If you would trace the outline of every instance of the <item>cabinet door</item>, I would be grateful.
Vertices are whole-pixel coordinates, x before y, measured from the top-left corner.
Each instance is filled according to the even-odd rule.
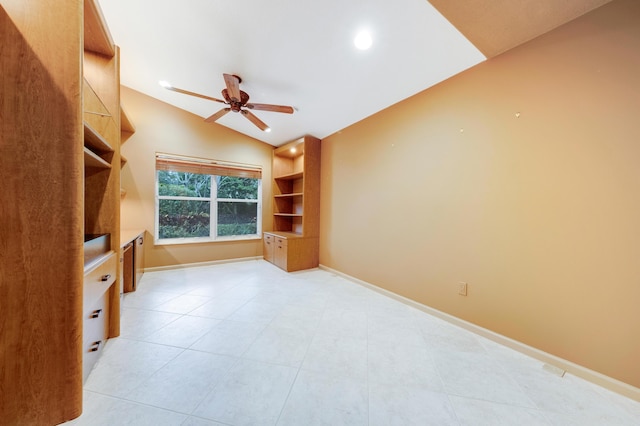
[[[135,241],[134,255],[135,269],[135,277],[134,286],[133,290],[135,291],[143,275],[144,271],[144,238],[141,234]]]
[[[269,262],[274,263],[274,247],[275,243],[274,242],[275,240],[273,236],[268,234],[264,234],[263,245],[263,256],[265,260]]]
[[[133,243],[131,242],[124,247],[123,252],[123,292],[129,292],[134,291],[134,278]]]
[[[274,264],[280,268],[286,271],[287,269],[287,240],[282,238],[277,237],[275,238],[274,257]]]

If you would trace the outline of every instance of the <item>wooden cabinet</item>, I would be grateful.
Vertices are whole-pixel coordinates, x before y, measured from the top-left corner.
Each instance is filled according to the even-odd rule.
[[[271,238],[273,242],[271,245],[271,253],[269,254],[265,251],[264,259],[272,263],[282,269],[289,272],[313,268],[318,266],[319,254],[319,239],[315,237],[303,237],[298,235],[272,232],[265,232],[264,236],[266,245],[266,239]]]
[[[114,256],[104,266],[111,276],[104,282],[84,284],[84,234],[110,234],[110,250],[119,251],[119,209],[120,165],[119,54],[110,37],[96,0],[2,0],[0,10],[0,70],[4,108],[0,122],[0,175],[3,185],[0,213],[0,247],[4,247],[0,269],[0,346],[2,353],[1,389],[0,418],[3,424],[37,425],[62,423],[80,415],[82,406],[83,362],[95,353],[83,341],[93,338],[92,329],[102,329],[105,337],[119,335],[119,308],[120,264]],[[97,305],[103,306],[98,324],[84,317]],[[97,297],[86,303],[87,287],[96,290]]]
[[[320,151],[320,140],[309,135],[275,149],[273,155],[273,231],[264,233],[265,259],[287,271],[292,271],[311,268],[318,266],[319,260],[318,239],[319,235]]]
[[[123,290],[125,293],[135,291],[141,279],[144,272],[144,230],[126,229],[121,232],[123,267]]]

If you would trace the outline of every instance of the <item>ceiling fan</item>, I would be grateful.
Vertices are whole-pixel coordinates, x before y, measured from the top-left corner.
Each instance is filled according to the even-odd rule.
[[[177,88],[165,82],[160,82],[161,86],[169,90],[229,105],[204,120],[207,122],[214,122],[231,111],[240,113],[255,125],[263,131],[269,132],[272,129],[249,110],[258,110],[292,114],[295,110],[290,106],[254,103],[248,103],[249,99],[249,95],[245,92],[239,89],[239,84],[243,81],[238,75],[223,74],[226,86],[221,92],[224,99],[219,99]]]

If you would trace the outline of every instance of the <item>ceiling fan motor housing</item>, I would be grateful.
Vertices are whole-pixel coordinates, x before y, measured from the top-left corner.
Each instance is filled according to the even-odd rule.
[[[228,93],[228,91],[226,88],[222,90],[222,95],[225,100],[229,105],[233,112],[239,112],[244,105],[249,101],[249,95],[245,92],[240,90],[241,100],[237,101],[231,98]]]

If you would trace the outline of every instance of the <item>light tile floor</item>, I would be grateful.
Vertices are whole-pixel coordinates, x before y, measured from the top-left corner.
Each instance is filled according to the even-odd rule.
[[[542,369],[542,363],[323,270],[312,270],[288,274],[263,261],[250,261],[145,274],[137,291],[124,296],[121,337],[109,341],[101,358],[85,384],[83,415],[70,424],[81,425],[180,425],[184,426],[241,425],[372,425],[563,425],[640,425],[640,404],[568,374],[561,378]]]

